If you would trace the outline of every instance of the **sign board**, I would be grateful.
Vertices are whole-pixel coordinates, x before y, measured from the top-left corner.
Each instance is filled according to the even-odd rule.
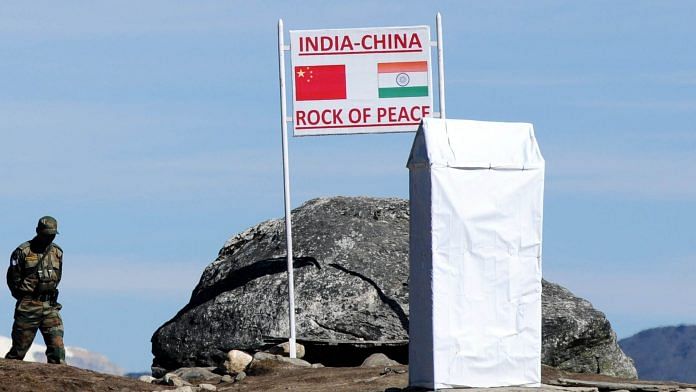
[[[292,231],[287,126],[290,121],[294,121],[294,136],[302,136],[359,133],[415,132],[421,119],[433,114],[431,55],[431,47],[437,47],[439,109],[439,117],[445,119],[445,98],[443,48],[441,14],[436,15],[437,43],[431,43],[429,26],[291,31],[291,45],[285,45],[283,21],[278,20],[278,63],[280,95],[280,110],[283,163],[284,197],[288,276],[289,357],[296,358],[296,348]],[[285,51],[291,51],[293,82],[293,117],[287,117]]]
[[[293,92],[293,108],[294,136],[364,133],[413,132],[417,130],[421,118],[431,116],[433,112],[433,96],[431,62],[431,50],[429,26],[315,30],[290,30]]]

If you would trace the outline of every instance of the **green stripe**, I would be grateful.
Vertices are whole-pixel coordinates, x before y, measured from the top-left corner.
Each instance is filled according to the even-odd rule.
[[[428,86],[414,86],[412,87],[403,87],[383,88],[379,88],[379,98],[390,98],[409,97],[428,96]]]

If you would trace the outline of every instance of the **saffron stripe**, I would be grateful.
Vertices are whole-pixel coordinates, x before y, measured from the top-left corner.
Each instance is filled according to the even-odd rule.
[[[412,87],[406,87],[384,88],[379,88],[379,98],[392,98],[407,97],[428,96],[428,86],[414,86]]]
[[[382,63],[378,63],[378,73],[400,72],[417,71],[427,71],[428,69],[427,61],[416,61],[412,62],[402,62]]]

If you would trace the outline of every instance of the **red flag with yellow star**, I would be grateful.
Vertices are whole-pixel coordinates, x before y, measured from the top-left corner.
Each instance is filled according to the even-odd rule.
[[[297,66],[294,71],[295,83],[295,93],[297,101],[316,100],[323,100],[346,99],[346,80],[345,65],[318,65],[316,66]]]

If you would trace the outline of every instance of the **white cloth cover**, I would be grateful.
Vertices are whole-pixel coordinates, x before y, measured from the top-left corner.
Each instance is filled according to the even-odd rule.
[[[541,256],[544,171],[545,165],[530,124],[424,118],[414,140],[408,164],[410,171],[410,312],[409,385],[429,388],[523,386],[539,386],[541,381]]]

